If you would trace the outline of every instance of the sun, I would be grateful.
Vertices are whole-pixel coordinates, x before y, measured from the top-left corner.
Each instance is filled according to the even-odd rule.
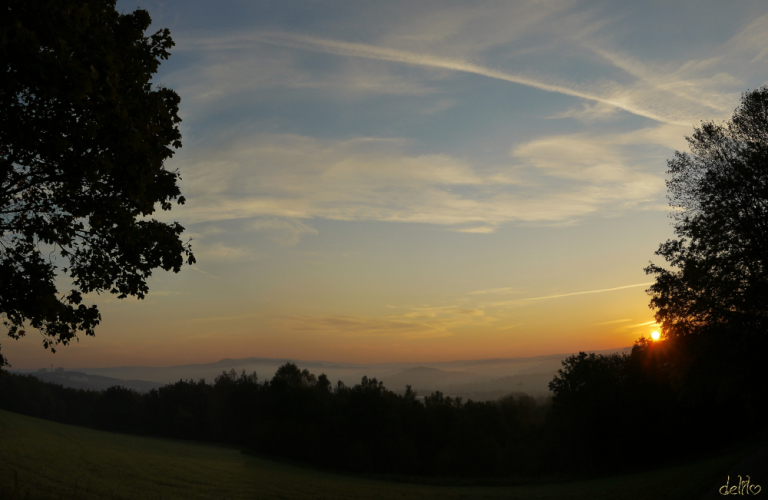
[[[658,341],[660,337],[660,333],[658,331],[654,331],[651,333],[651,337],[653,341]]]

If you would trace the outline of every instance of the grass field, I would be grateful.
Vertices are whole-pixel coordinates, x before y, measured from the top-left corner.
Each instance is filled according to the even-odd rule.
[[[394,482],[322,472],[246,455],[234,448],[196,443],[147,438],[102,432],[60,424],[0,411],[0,499],[7,499],[365,499],[619,499],[626,498],[673,499],[697,498],[714,493],[725,481],[727,472],[754,450],[745,450],[691,464],[627,475],[554,484],[534,484],[498,487],[448,487]],[[765,460],[753,467],[766,468]]]

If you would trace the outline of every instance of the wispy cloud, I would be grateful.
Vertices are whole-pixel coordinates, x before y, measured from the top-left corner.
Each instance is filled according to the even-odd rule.
[[[447,306],[425,306],[413,307],[410,312],[402,315],[405,318],[436,318],[440,317],[447,318],[460,319],[466,316],[484,316],[485,314],[483,310],[474,308],[464,308],[452,305]]]
[[[531,301],[546,300],[566,297],[580,295],[602,293],[638,287],[651,285],[654,282],[650,282],[646,283],[643,283],[623,286],[605,289],[591,290],[587,291],[573,292],[564,294],[560,294],[529,298],[521,299],[524,301]]]
[[[194,266],[190,266],[193,270],[201,274],[210,278],[217,279],[219,279],[219,277],[211,273],[204,270],[198,266],[192,265]]]
[[[659,67],[639,60],[626,53],[620,53],[592,45],[591,50],[619,68],[637,79],[630,91],[638,100],[646,100],[652,95],[669,95],[679,100],[677,106],[699,105],[707,115],[720,115],[728,113],[733,103],[733,95],[721,92],[723,88],[731,88],[739,84],[734,76],[723,71],[717,71],[717,67],[710,61],[689,61],[681,66]],[[644,99],[641,94],[648,96]],[[709,71],[700,71],[705,68]]]
[[[646,322],[629,325],[627,325],[614,330],[614,332],[619,332],[636,329],[638,328],[642,328],[657,324],[656,321],[650,321]]]
[[[263,33],[213,39],[203,39],[186,45],[190,48],[214,50],[235,49],[241,50],[257,44],[268,44],[295,49],[316,51],[340,56],[370,59],[478,75],[534,88],[544,91],[571,96],[601,103],[621,109],[630,113],[664,123],[687,125],[692,122],[677,117],[673,110],[664,114],[645,103],[635,102],[628,93],[624,92],[614,86],[602,84],[604,92],[600,93],[572,86],[550,79],[512,73],[460,59],[441,57],[426,53],[419,53],[360,43],[347,42],[289,33]]]
[[[569,108],[549,117],[572,117],[587,122],[618,118],[617,109],[658,121],[658,125],[619,133],[594,130],[572,134],[539,134],[513,144],[494,144],[511,152],[509,162],[457,156],[435,148],[429,151],[411,149],[408,141],[396,138],[356,137],[312,138],[310,133],[295,135],[248,131],[248,126],[231,127],[239,134],[216,132],[218,138],[208,137],[208,148],[202,145],[178,162],[185,174],[184,189],[191,203],[183,209],[185,220],[196,222],[255,217],[274,222],[258,222],[252,229],[268,231],[286,246],[313,232],[295,221],[315,219],[400,221],[448,225],[454,231],[487,235],[509,221],[567,224],[602,212],[616,214],[635,209],[665,210],[663,166],[672,149],[686,149],[684,137],[701,118],[725,116],[737,100],[731,89],[738,84],[732,65],[763,59],[763,27],[768,25],[768,16],[754,20],[705,60],[651,60],[615,47],[602,30],[612,24],[595,9],[570,9],[566,3],[516,2],[514,6],[483,4],[472,9],[457,7],[441,9],[394,6],[373,34],[354,37],[342,30],[263,28],[210,37],[191,33],[178,37],[179,48],[200,63],[166,76],[179,84],[191,101],[218,111],[220,102],[242,104],[265,88],[317,89],[349,102],[353,93],[413,95],[449,92],[448,81],[457,74],[471,74],[581,99],[566,101]],[[421,116],[464,104],[456,94],[420,101],[415,106]],[[540,62],[554,58],[582,61],[591,71],[565,72]],[[327,54],[324,64],[309,64],[308,52]]]
[[[424,322],[387,318],[375,318],[351,315],[308,315],[306,316],[280,316],[272,319],[272,324],[289,330],[319,334],[327,334],[342,337],[390,337],[404,339],[418,339],[444,337],[452,335],[442,324],[433,321]]]
[[[199,258],[206,260],[240,260],[251,253],[248,248],[240,246],[230,246],[220,241],[216,241],[209,244],[200,243],[195,247],[195,251]]]
[[[150,293],[154,296],[164,297],[169,296],[182,295],[183,293],[184,292],[174,291],[156,290],[152,290]]]
[[[251,319],[264,315],[259,313],[247,313],[243,314],[224,316],[210,316],[191,318],[176,321],[176,323],[220,323],[241,321],[247,319]]]
[[[268,320],[272,325],[299,332],[307,332],[345,337],[387,337],[406,340],[436,338],[455,335],[456,330],[469,325],[487,325],[495,322],[496,318],[488,316],[482,309],[462,307],[454,305],[435,306],[431,305],[419,305],[417,306],[393,307],[401,312],[384,316],[375,316],[348,314],[328,315],[317,315],[273,316]]]
[[[646,173],[649,165],[661,161],[657,156],[647,158],[631,150],[639,142],[670,141],[663,125],[658,133],[651,130],[602,137],[583,134],[542,138],[518,145],[512,151],[510,164],[484,165],[445,154],[420,154],[411,152],[409,140],[397,139],[357,138],[346,140],[322,140],[292,135],[244,135],[223,140],[213,147],[180,159],[185,174],[182,187],[190,202],[178,210],[187,222],[198,222],[259,217],[252,229],[281,232],[287,245],[303,234],[313,234],[315,230],[298,219],[373,220],[426,223],[461,226],[454,230],[472,233],[490,233],[498,225],[509,221],[560,222],[577,219],[611,207],[611,214],[645,203],[656,203],[665,186],[661,175]]]
[[[250,229],[258,231],[262,231],[270,233],[275,241],[280,244],[286,246],[296,245],[304,234],[318,235],[318,231],[309,225],[298,219],[259,218],[250,224]]]
[[[503,287],[501,288],[497,288],[473,291],[468,293],[468,295],[487,295],[491,294],[495,295],[498,294],[502,294],[521,293],[517,291],[512,287]]]
[[[494,232],[496,228],[492,226],[476,226],[478,227],[462,228],[455,229],[455,231],[460,232],[473,234],[488,234]]]
[[[739,56],[752,65],[768,58],[768,13],[753,20],[752,22],[730,39],[723,49],[727,56]]]
[[[409,95],[413,96],[433,93],[437,90],[417,79],[404,75],[395,74],[370,62],[363,61],[344,65],[343,71],[319,71],[304,67],[297,56],[287,49],[281,51],[265,50],[257,44],[249,46],[247,50],[212,50],[219,46],[215,44],[200,52],[200,46],[192,45],[201,60],[195,65],[179,69],[164,76],[164,81],[174,87],[186,99],[182,111],[198,117],[218,110],[222,102],[235,98],[241,106],[253,95],[271,90],[314,90],[332,94],[343,94],[346,98],[376,94]],[[426,112],[434,112],[451,106],[444,100],[436,109],[434,105]]]
[[[614,320],[597,323],[592,325],[593,326],[599,326],[613,324],[622,323],[632,321],[632,319],[617,319],[619,320]]]
[[[576,2],[525,2],[507,4],[477,2],[470,8],[459,6],[415,6],[411,3],[390,6],[377,14],[376,29],[363,34],[342,23],[302,26],[302,33],[288,27],[254,28],[224,35],[194,32],[176,33],[177,49],[194,55],[205,63],[166,76],[194,100],[203,102],[258,88],[312,88],[332,92],[416,95],[444,91],[440,82],[452,74],[471,74],[581,99],[593,104],[579,104],[558,115],[600,120],[618,109],[667,124],[692,125],[702,119],[724,119],[733,109],[746,76],[764,72],[758,63],[766,58],[767,15],[756,18],[736,32],[724,45],[710,49],[702,60],[677,54],[650,59],[618,45],[621,15],[608,14],[601,8],[573,8]],[[306,63],[305,52],[328,54],[339,58],[324,69]],[[577,60],[588,72],[562,71],[549,61],[565,60],[559,67],[568,68]],[[421,75],[391,70],[392,65],[424,69]]]

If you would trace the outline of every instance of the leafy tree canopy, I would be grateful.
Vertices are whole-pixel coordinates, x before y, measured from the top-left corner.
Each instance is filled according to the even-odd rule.
[[[178,113],[179,95],[167,88],[152,88],[150,80],[174,44],[167,29],[146,37],[144,33],[152,21],[145,10],[119,15],[114,0],[8,0],[0,11],[0,64],[4,73],[0,83],[0,314],[11,338],[23,337],[25,325],[41,330],[46,348],[71,341],[79,331],[92,336],[101,316],[96,306],[85,306],[82,294],[107,291],[123,298],[132,295],[142,299],[148,291],[147,280],[155,267],[178,272],[184,262],[195,263],[189,245],[181,242],[182,225],[159,222],[151,217],[157,208],[171,210],[172,202],[185,203],[177,184],[179,172],[166,170],[163,163],[181,146]],[[57,272],[71,278],[74,289],[59,292],[56,284]],[[0,366],[6,362],[0,354]]]
[[[741,103],[729,121],[721,124],[710,122],[702,123],[688,139],[690,153],[676,152],[674,158],[668,162],[670,178],[667,182],[677,238],[663,243],[656,253],[665,259],[671,269],[666,269],[653,264],[646,268],[646,273],[655,275],[656,282],[650,287],[651,307],[657,309],[656,318],[668,337],[686,337],[708,331],[725,331],[738,332],[752,338],[762,337],[768,322],[768,86],[743,94]]]

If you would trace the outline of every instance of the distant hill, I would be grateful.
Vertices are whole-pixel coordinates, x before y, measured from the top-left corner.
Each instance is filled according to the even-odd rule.
[[[120,386],[144,393],[154,388],[158,388],[164,385],[159,383],[141,380],[126,380],[103,376],[86,374],[81,372],[69,371],[40,371],[29,374],[45,382],[49,382],[61,385],[67,388],[101,391],[114,386]]]
[[[574,353],[562,353],[535,357],[504,358],[439,362],[400,362],[367,364],[326,361],[309,361],[285,358],[257,358],[223,359],[218,362],[155,367],[137,366],[78,368],[74,372],[93,380],[106,379],[108,385],[138,383],[134,388],[141,391],[182,380],[195,380],[204,379],[210,383],[223,372],[232,370],[249,373],[256,372],[260,380],[268,380],[273,377],[278,367],[290,361],[316,375],[326,374],[333,384],[339,379],[348,385],[359,384],[363,375],[383,381],[388,389],[399,392],[405,390],[405,385],[410,385],[422,395],[438,390],[450,395],[461,395],[474,394],[476,399],[485,397],[478,394],[493,393],[491,399],[510,392],[519,392],[548,394],[547,384],[561,365],[562,360]],[[600,351],[590,351],[602,354],[630,351],[630,347]],[[19,373],[27,373],[37,376],[40,372],[29,370],[13,370]],[[78,380],[58,380],[60,384],[78,383]],[[141,384],[156,383],[150,387]]]
[[[556,370],[547,372],[529,373],[525,372],[505,377],[493,379],[489,381],[473,382],[462,384],[454,384],[446,387],[445,391],[447,395],[459,396],[477,401],[495,400],[511,394],[513,395],[526,394],[539,399],[551,396],[548,385],[556,375]]]
[[[420,367],[409,368],[396,374],[383,379],[386,387],[391,390],[404,390],[406,385],[412,385],[413,389],[420,390],[430,389],[437,390],[450,384],[464,383],[476,380],[479,378],[477,374],[460,371],[448,371],[430,367],[418,366]]]

